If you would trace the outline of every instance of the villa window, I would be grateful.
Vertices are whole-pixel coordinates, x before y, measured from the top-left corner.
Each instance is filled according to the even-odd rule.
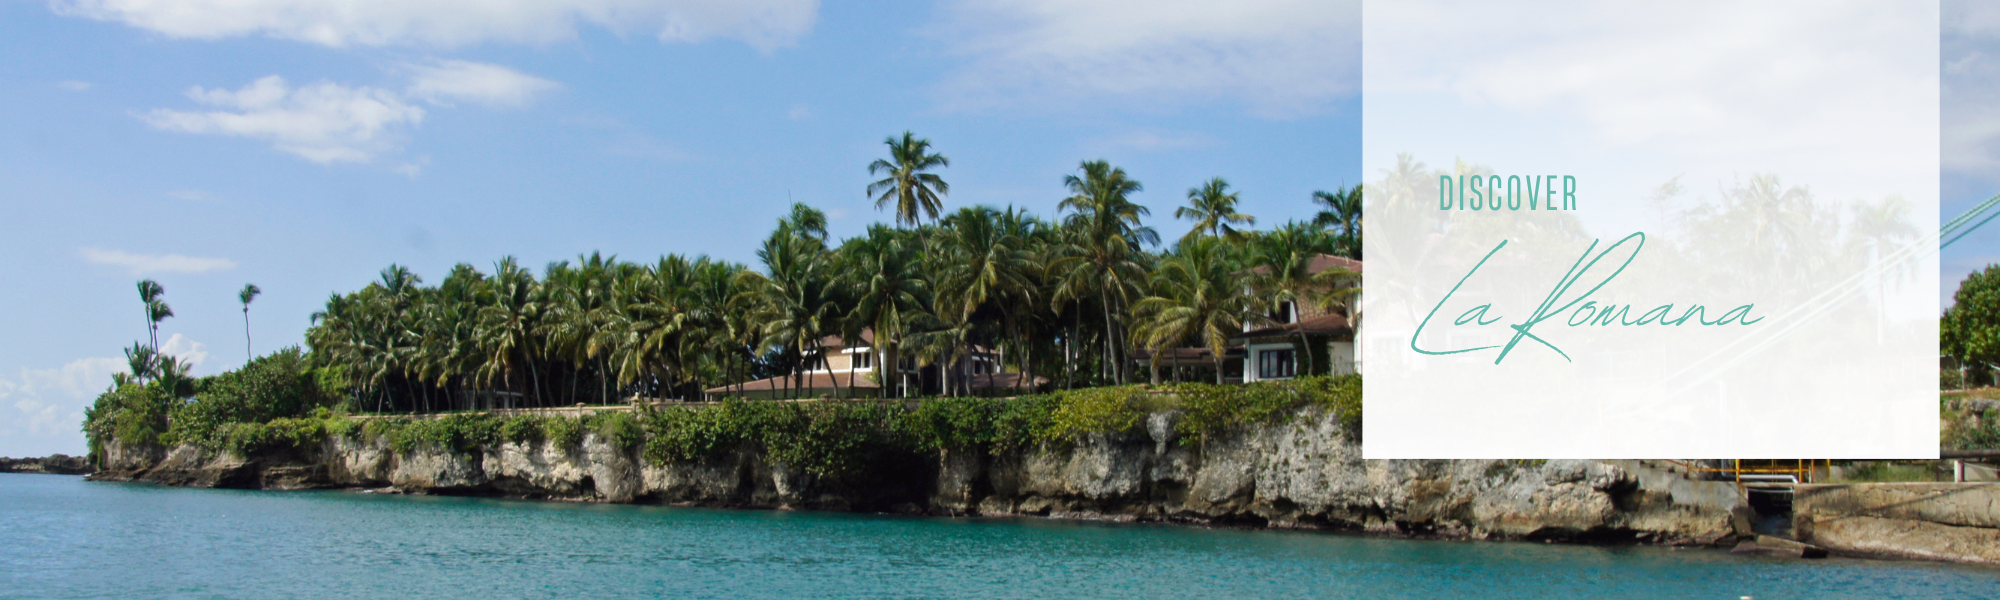
[[[869,352],[859,352],[851,354],[852,369],[858,370],[865,369],[872,369],[872,363],[873,355]]]
[[[1268,316],[1272,321],[1282,324],[1288,324],[1295,323],[1299,321],[1295,305],[1291,302],[1281,302],[1272,310]]]
[[[1257,370],[1259,379],[1277,379],[1290,378],[1296,376],[1296,363],[1293,349],[1261,350],[1257,356]]]

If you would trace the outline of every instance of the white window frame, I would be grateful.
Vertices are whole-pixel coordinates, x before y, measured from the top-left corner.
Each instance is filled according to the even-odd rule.
[[[1269,344],[1251,344],[1246,349],[1244,371],[1244,378],[1245,382],[1288,380],[1296,377],[1297,372],[1301,365],[1294,345],[1290,343],[1273,343]],[[1293,375],[1284,377],[1262,377],[1260,368],[1262,355],[1270,351],[1293,351]]]

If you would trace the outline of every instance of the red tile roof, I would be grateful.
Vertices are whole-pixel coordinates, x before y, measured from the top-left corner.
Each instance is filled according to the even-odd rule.
[[[1363,261],[1340,256],[1325,254],[1316,254],[1308,262],[1308,274],[1317,274],[1337,268],[1359,273],[1363,271]],[[1261,274],[1270,272],[1268,268],[1260,266],[1250,270],[1254,273]]]
[[[776,377],[756,380],[737,385],[726,385],[705,390],[710,393],[720,393],[801,390],[845,388],[879,389],[879,385],[867,379],[868,372],[851,373],[837,372],[833,373],[819,372],[805,374],[802,381],[791,376]]]

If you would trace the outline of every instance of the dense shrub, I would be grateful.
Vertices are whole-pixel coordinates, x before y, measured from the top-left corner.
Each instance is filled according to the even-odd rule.
[[[638,449],[643,443],[645,434],[638,417],[628,412],[609,412],[592,415],[588,419],[589,428],[603,440],[612,444],[617,448],[627,451]]]
[[[1967,380],[1961,371],[1954,369],[1940,369],[1940,390],[1956,390],[1965,388]]]
[[[245,457],[262,456],[278,453],[308,453],[327,439],[329,423],[346,421],[342,420],[311,418],[281,418],[262,423],[229,423],[218,428],[211,439],[215,440],[217,448]]]
[[[1943,423],[1940,442],[1944,448],[1968,450],[2000,448],[2000,410],[1974,410],[1970,408],[1962,408],[1950,398],[1941,400],[1941,419]]]
[[[1043,428],[1036,436],[1038,442],[1069,442],[1082,433],[1100,432],[1113,433],[1133,430],[1141,425],[1148,411],[1149,396],[1140,386],[1121,386],[1064,391],[1056,394],[1058,400],[1053,403],[1053,410]]]
[[[218,449],[228,445],[227,436],[218,429],[231,424],[258,424],[280,419],[304,417],[327,404],[316,377],[298,348],[292,347],[254,360],[239,369],[196,381],[192,400],[176,405],[171,412],[171,437],[176,442]]]
[[[112,438],[129,445],[171,444],[173,440],[167,436],[170,398],[155,388],[128,383],[103,392],[86,411],[84,427],[92,454],[101,456],[102,444]]]
[[[533,417],[541,420],[543,439],[548,443],[560,448],[575,448],[582,442],[584,431],[584,424],[581,419],[570,417],[552,416],[550,417]]]
[[[208,424],[198,439],[210,447],[246,455],[304,451],[333,436],[384,441],[397,453],[429,448],[465,453],[503,443],[545,443],[564,450],[578,448],[587,432],[627,452],[638,451],[653,465],[710,458],[738,449],[757,450],[770,459],[821,476],[867,475],[871,466],[942,451],[1013,452],[1045,444],[1069,444],[1086,434],[1131,432],[1143,426],[1148,413],[1180,411],[1177,427],[1185,440],[1195,441],[1220,430],[1285,418],[1301,407],[1316,406],[1339,413],[1343,426],[1358,436],[1360,413],[1360,378],[1350,377],[1306,377],[1294,381],[1231,386],[1188,384],[1157,391],[1135,386],[1075,390],[1013,398],[931,398],[908,401],[753,402],[735,399],[707,406],[683,406],[638,412],[605,412],[583,418],[554,415],[501,417],[474,412],[429,419],[383,417],[356,420],[319,406],[306,416]],[[122,440],[148,440],[161,435],[166,402],[145,387],[131,386],[107,393],[93,409],[90,427]],[[248,406],[255,403],[217,401],[211,407]],[[210,399],[226,399],[230,393],[216,389]],[[192,437],[201,429],[183,428]]]
[[[1026,399],[1006,400],[979,398],[935,398],[919,402],[915,409],[907,411],[902,415],[897,424],[903,434],[919,450],[930,452],[952,449],[981,448],[1000,443],[1002,436],[999,417],[1008,405],[1029,403]]]
[[[745,401],[732,399],[720,405],[702,409],[687,407],[672,407],[653,412],[647,416],[644,424],[648,439],[645,448],[645,458],[655,464],[692,460],[709,457],[740,445],[747,439],[747,429],[740,416],[747,410]]]
[[[504,421],[501,427],[501,437],[507,441],[517,443],[529,443],[539,441],[544,438],[544,428],[539,417],[526,415],[511,417]]]

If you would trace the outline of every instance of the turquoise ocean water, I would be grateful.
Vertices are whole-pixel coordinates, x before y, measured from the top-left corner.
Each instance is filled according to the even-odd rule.
[[[2000,569],[1924,563],[1851,560],[1794,561],[1737,557],[1718,551],[1566,546],[1531,543],[1410,541],[1302,532],[1247,531],[1026,519],[952,519],[803,512],[745,511],[325,492],[207,490],[86,482],[77,477],[0,474],[0,598],[1598,598],[2000,598]]]

